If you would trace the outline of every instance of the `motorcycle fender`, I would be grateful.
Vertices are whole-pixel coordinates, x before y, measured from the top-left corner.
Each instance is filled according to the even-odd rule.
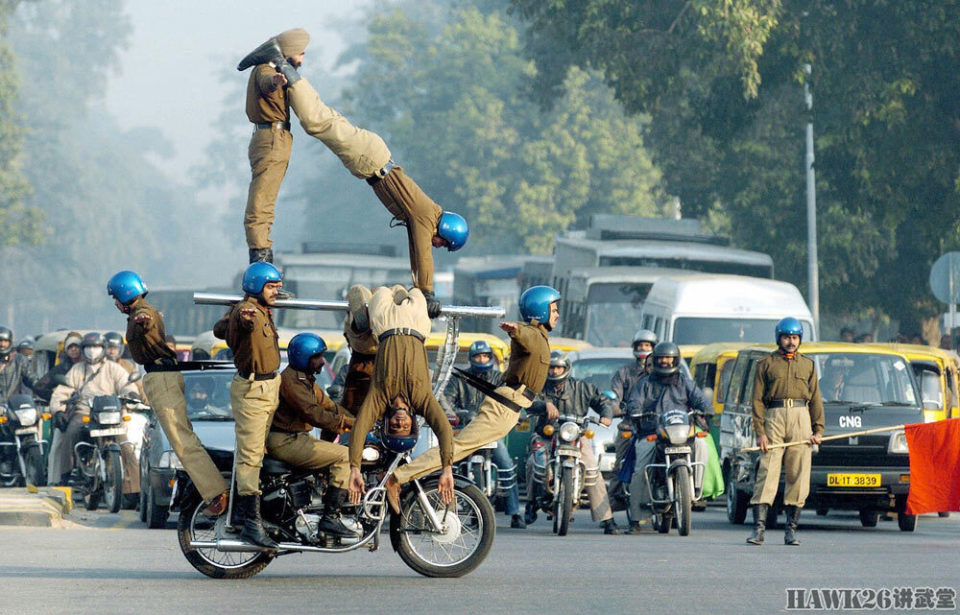
[[[25,456],[31,448],[40,448],[42,454],[42,448],[41,441],[36,439],[35,437],[25,438],[26,439],[21,440],[21,450]]]
[[[102,447],[101,452],[102,456],[108,452],[115,452],[120,453],[121,449],[119,444],[115,442],[109,442]]]
[[[193,498],[200,498],[199,493],[189,476],[186,472],[178,470],[176,473],[175,492],[171,494],[170,507],[170,511],[177,511],[182,510],[182,507]]]
[[[682,466],[685,467],[692,473],[692,466],[689,460],[684,458],[673,460],[668,470],[669,474],[674,474],[677,468]]]
[[[574,459],[567,459],[562,462],[562,466],[565,468],[575,469],[579,465],[579,461]]]

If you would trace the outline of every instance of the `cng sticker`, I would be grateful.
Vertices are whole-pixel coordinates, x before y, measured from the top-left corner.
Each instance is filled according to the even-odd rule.
[[[851,416],[839,416],[839,426],[847,428],[862,428],[862,416]]]

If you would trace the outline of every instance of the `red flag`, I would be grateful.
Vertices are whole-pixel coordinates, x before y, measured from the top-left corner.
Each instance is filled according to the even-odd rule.
[[[929,423],[905,425],[905,431],[909,452],[910,474],[910,486],[906,509],[907,514],[918,514],[951,511],[960,511],[960,418]]]

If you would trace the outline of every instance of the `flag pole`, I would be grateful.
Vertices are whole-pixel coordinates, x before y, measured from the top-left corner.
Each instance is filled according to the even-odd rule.
[[[901,424],[893,426],[876,428],[854,432],[839,434],[823,437],[821,442],[836,440],[864,435],[886,432],[904,429],[905,425]],[[787,447],[804,444],[810,444],[809,440],[795,441],[768,445],[767,450]],[[756,452],[762,450],[757,446],[740,449],[740,452]]]

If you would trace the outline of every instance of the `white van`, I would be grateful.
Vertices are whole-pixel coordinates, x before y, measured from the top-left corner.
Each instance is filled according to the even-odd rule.
[[[643,305],[641,316],[641,326],[656,332],[659,339],[672,341],[680,345],[701,345],[719,342],[773,343],[776,323],[784,317],[792,316],[801,321],[804,331],[804,341],[818,341],[812,315],[799,290],[790,283],[768,279],[731,275],[703,274],[685,274],[662,277],[654,283]]]

